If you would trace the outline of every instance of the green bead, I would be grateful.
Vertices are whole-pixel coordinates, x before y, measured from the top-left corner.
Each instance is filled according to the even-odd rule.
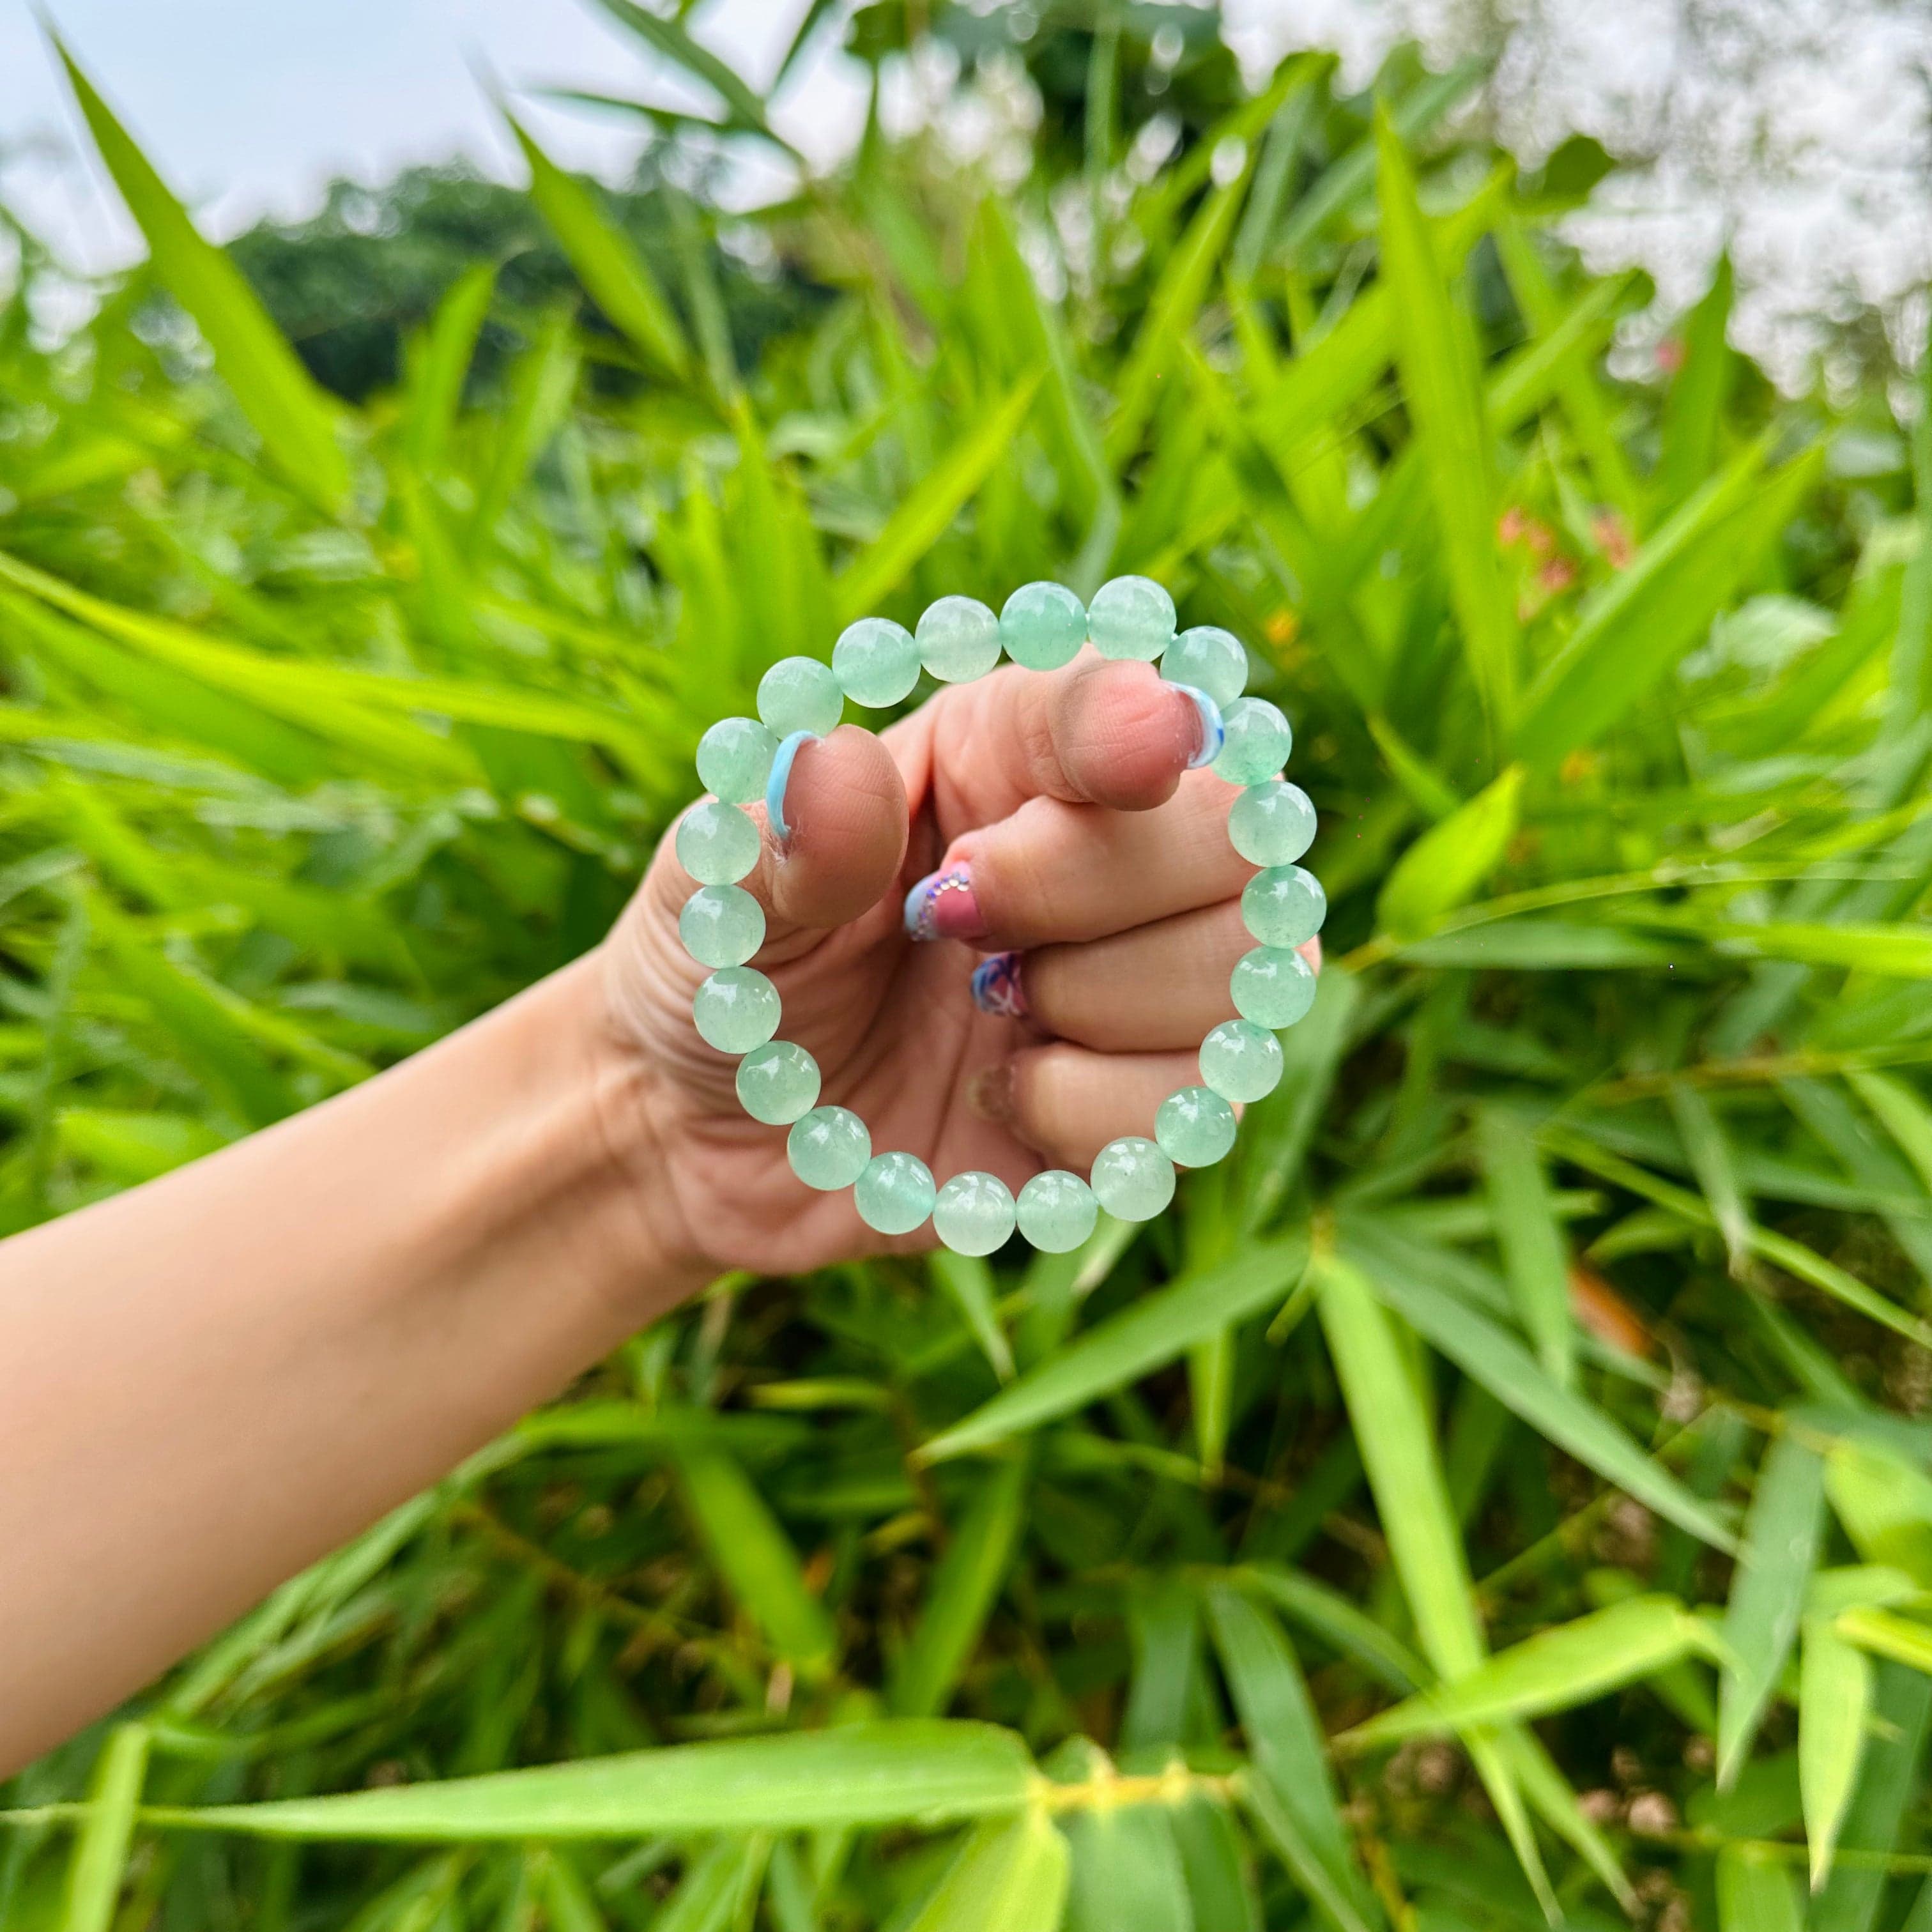
[[[814,1059],[807,1051],[792,1042],[774,1040],[748,1053],[739,1064],[736,1084],[740,1103],[752,1118],[770,1125],[789,1124],[797,1120],[815,1106],[820,1088],[820,1074]]]
[[[821,1191],[835,1190],[854,1184],[868,1166],[872,1152],[869,1132],[862,1120],[850,1111],[838,1106],[820,1106],[805,1114],[792,1127],[788,1139],[788,1156],[794,1173],[808,1186]]]
[[[1252,785],[1278,775],[1288,760],[1292,746],[1292,732],[1286,718],[1278,708],[1264,699],[1243,697],[1223,709],[1225,737],[1222,749],[1212,766],[1221,777],[1241,785]]]
[[[1264,946],[1292,949],[1304,944],[1321,931],[1327,910],[1325,892],[1314,875],[1298,866],[1273,866],[1258,874],[1245,887],[1242,897],[1243,920],[1250,933]]]
[[[1206,1036],[1199,1052],[1200,1070],[1204,1083],[1227,1100],[1240,1103],[1258,1100],[1274,1090],[1282,1076],[1283,1058],[1280,1046],[1271,1031],[1245,1019],[1223,1022]]]
[[[950,682],[971,681],[989,672],[998,662],[1000,652],[1000,621],[988,607],[971,597],[949,595],[928,607],[919,620],[915,634],[925,668],[934,679]]]
[[[779,740],[758,719],[733,716],[713,724],[700,739],[696,756],[697,770],[701,782],[720,800],[738,805],[762,800]]]
[[[1090,1186],[1077,1176],[1064,1170],[1050,1170],[1034,1176],[1023,1186],[1016,1203],[1018,1232],[1037,1250],[1053,1253],[1068,1252],[1082,1246],[1090,1237],[1097,1222],[1098,1204]]]
[[[1264,946],[1248,952],[1236,964],[1231,975],[1231,991],[1236,1010],[1244,1018],[1276,1031],[1296,1024],[1304,1017],[1315,1001],[1317,973],[1298,951]]]
[[[1228,830],[1231,843],[1240,856],[1258,866],[1270,866],[1292,863],[1304,854],[1313,841],[1317,818],[1311,801],[1298,785],[1271,778],[1248,787],[1234,802],[1229,813]]]
[[[982,1172],[970,1171],[955,1176],[939,1189],[932,1217],[942,1243],[957,1253],[976,1256],[988,1255],[1002,1246],[1014,1232],[1017,1211],[1012,1192],[995,1176]]]
[[[844,694],[862,706],[875,709],[896,704],[908,695],[916,682],[920,667],[920,650],[911,634],[902,626],[890,620],[874,616],[860,619],[847,628],[835,644],[832,661],[832,674]]]
[[[874,1156],[860,1174],[854,1187],[855,1203],[862,1220],[877,1232],[890,1235],[904,1235],[920,1228],[932,1213],[937,1196],[933,1177],[925,1163],[910,1154],[895,1151]]]
[[[1118,1220],[1134,1222],[1150,1220],[1171,1204],[1176,1188],[1173,1162],[1155,1142],[1138,1136],[1125,1136],[1113,1141],[1102,1150],[1090,1169],[1090,1185],[1100,1205]]]
[[[756,866],[761,844],[757,824],[734,805],[708,800],[693,807],[680,821],[674,845],[679,862],[692,878],[704,885],[731,885],[749,874]]]
[[[1128,576],[1111,580],[1096,592],[1089,606],[1088,635],[1102,656],[1109,658],[1151,662],[1160,658],[1174,639],[1176,618],[1173,601],[1164,586],[1146,577]]]
[[[822,736],[836,728],[843,712],[843,694],[830,667],[813,658],[795,656],[781,660],[766,670],[758,688],[757,708],[760,718],[779,740],[802,730]]]
[[[1206,692],[1224,711],[1241,696],[1249,671],[1245,647],[1230,632],[1216,627],[1201,626],[1181,632],[1168,648],[1162,659],[1161,676],[1171,681],[1189,685]]]
[[[763,945],[766,928],[765,915],[756,899],[738,886],[705,886],[687,900],[678,918],[680,935],[688,953],[700,964],[713,968],[740,966],[750,959]]]
[[[1088,614],[1078,597],[1064,586],[1042,580],[1022,586],[1006,601],[999,620],[1000,639],[1009,657],[1031,670],[1049,670],[1066,664],[1076,655],[1087,637]]]
[[[693,1016],[698,1033],[710,1046],[723,1052],[742,1054],[772,1039],[781,1017],[781,1001],[776,988],[766,976],[745,966],[732,966],[715,971],[699,986],[693,998]]]
[[[1173,1162],[1191,1168],[1204,1168],[1217,1162],[1229,1152],[1235,1142],[1238,1124],[1232,1107],[1222,1096],[1205,1087],[1190,1086],[1178,1090],[1162,1101],[1156,1116],[1155,1138],[1161,1148]]]

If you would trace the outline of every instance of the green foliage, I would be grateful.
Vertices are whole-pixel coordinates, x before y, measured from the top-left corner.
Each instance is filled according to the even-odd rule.
[[[466,229],[446,179],[238,251],[260,305],[77,80],[152,259],[70,342],[50,349],[28,326],[31,285],[0,311],[0,1226],[20,1228],[130,1185],[366,1077],[596,943],[678,806],[699,731],[859,610],[1144,570],[1253,647],[1257,685],[1292,716],[1333,910],[1322,994],[1227,1163],[1187,1178],[1173,1214],[1064,1257],[874,1262],[798,1280],[723,1280],[432,1490],[293,1581],[120,1714],[14,1780],[0,1863],[8,1926],[867,1929],[1606,1927],[1640,1904],[1670,1924],[1896,1928],[1926,1859],[1932,1657],[1932,1115],[1926,507],[1932,436],[1909,452],[1879,406],[1780,404],[1724,344],[1725,285],[1690,320],[1680,368],[1628,386],[1604,366],[1628,289],[1584,277],[1548,228],[1597,170],[1577,152],[1522,181],[1436,132],[1466,81],[1394,63],[1367,100],[1304,58],[1246,95],[1207,10],[919,8],[877,4],[853,28],[872,58],[923,33],[1026,67],[1043,107],[1020,182],[874,127],[851,167],[753,218],[768,282],[719,253],[717,214],[688,194],[604,198],[528,151],[536,185]],[[324,399],[267,324],[299,294],[347,328],[356,277],[407,350]],[[610,8],[715,98],[726,137],[772,146],[762,100],[662,14]],[[1178,145],[1148,166],[1150,117],[1172,110]],[[668,142],[691,117],[642,109]]]

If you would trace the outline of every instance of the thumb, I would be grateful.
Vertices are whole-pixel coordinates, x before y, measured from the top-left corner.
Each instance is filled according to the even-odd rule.
[[[907,847],[908,817],[905,789],[898,768],[886,746],[871,732],[847,724],[824,737],[788,742],[776,765],[769,797],[777,818],[762,803],[744,808],[761,832],[758,864],[740,884],[758,901],[766,917],[766,952],[809,932],[829,931],[856,918],[876,904],[897,882]],[[676,860],[674,838],[667,838],[647,878],[646,894],[673,922],[697,884]]]

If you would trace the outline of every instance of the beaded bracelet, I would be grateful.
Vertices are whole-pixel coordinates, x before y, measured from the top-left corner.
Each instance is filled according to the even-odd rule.
[[[1320,931],[1327,905],[1319,882],[1297,864],[1314,837],[1316,813],[1304,792],[1280,778],[1293,742],[1288,721],[1274,704],[1244,695],[1248,653],[1226,629],[1202,626],[1177,634],[1174,604],[1160,584],[1130,575],[1103,585],[1088,608],[1064,586],[1036,581],[1016,590],[998,615],[974,598],[950,595],[927,608],[914,632],[882,617],[859,620],[837,640],[830,665],[803,656],[783,659],[766,671],[757,690],[758,718],[727,718],[707,730],[697,748],[697,772],[712,796],[686,813],[675,838],[678,860],[700,885],[680,914],[680,936],[694,960],[712,970],[693,998],[696,1030],[713,1048],[740,1057],[736,1090],[748,1115],[789,1130],[788,1160],[801,1181],[824,1192],[852,1186],[860,1217],[881,1234],[907,1235],[931,1219],[940,1242],[964,1255],[991,1254],[1017,1231],[1037,1250],[1066,1252],[1088,1239],[1101,1208],[1124,1221],[1150,1220],[1172,1201],[1177,1168],[1211,1166],[1231,1150],[1237,1131],[1234,1104],[1260,1100],[1279,1083],[1284,1060],[1276,1033],[1304,1018],[1316,996],[1316,974],[1296,950]],[[873,1154],[868,1126],[847,1108],[819,1105],[820,1072],[804,1048],[776,1038],[782,1011],[772,980],[746,964],[764,942],[766,919],[758,902],[738,884],[757,865],[761,835],[742,806],[764,796],[773,831],[783,838],[784,787],[798,749],[838,724],[845,698],[873,710],[895,705],[911,694],[922,669],[940,682],[968,682],[994,669],[1002,654],[1035,671],[1061,668],[1089,640],[1108,658],[1154,662],[1201,707],[1206,730],[1201,764],[1244,788],[1228,814],[1229,838],[1239,855],[1262,868],[1242,894],[1244,923],[1258,944],[1233,968],[1230,989],[1238,1017],[1211,1028],[1199,1048],[1200,1084],[1177,1089],[1159,1107],[1152,1138],[1125,1136],[1102,1149],[1086,1180],[1061,1169],[1035,1174],[1016,1197],[995,1175],[968,1171],[937,1185],[925,1162],[904,1150]]]

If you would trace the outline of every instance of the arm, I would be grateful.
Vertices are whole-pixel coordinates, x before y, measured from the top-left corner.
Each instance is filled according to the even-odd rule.
[[[607,1023],[600,958],[592,955],[379,1079],[139,1190],[0,1245],[0,1772],[28,1760],[144,1682],[278,1582],[427,1484],[706,1277],[653,1186],[648,1073]]]

